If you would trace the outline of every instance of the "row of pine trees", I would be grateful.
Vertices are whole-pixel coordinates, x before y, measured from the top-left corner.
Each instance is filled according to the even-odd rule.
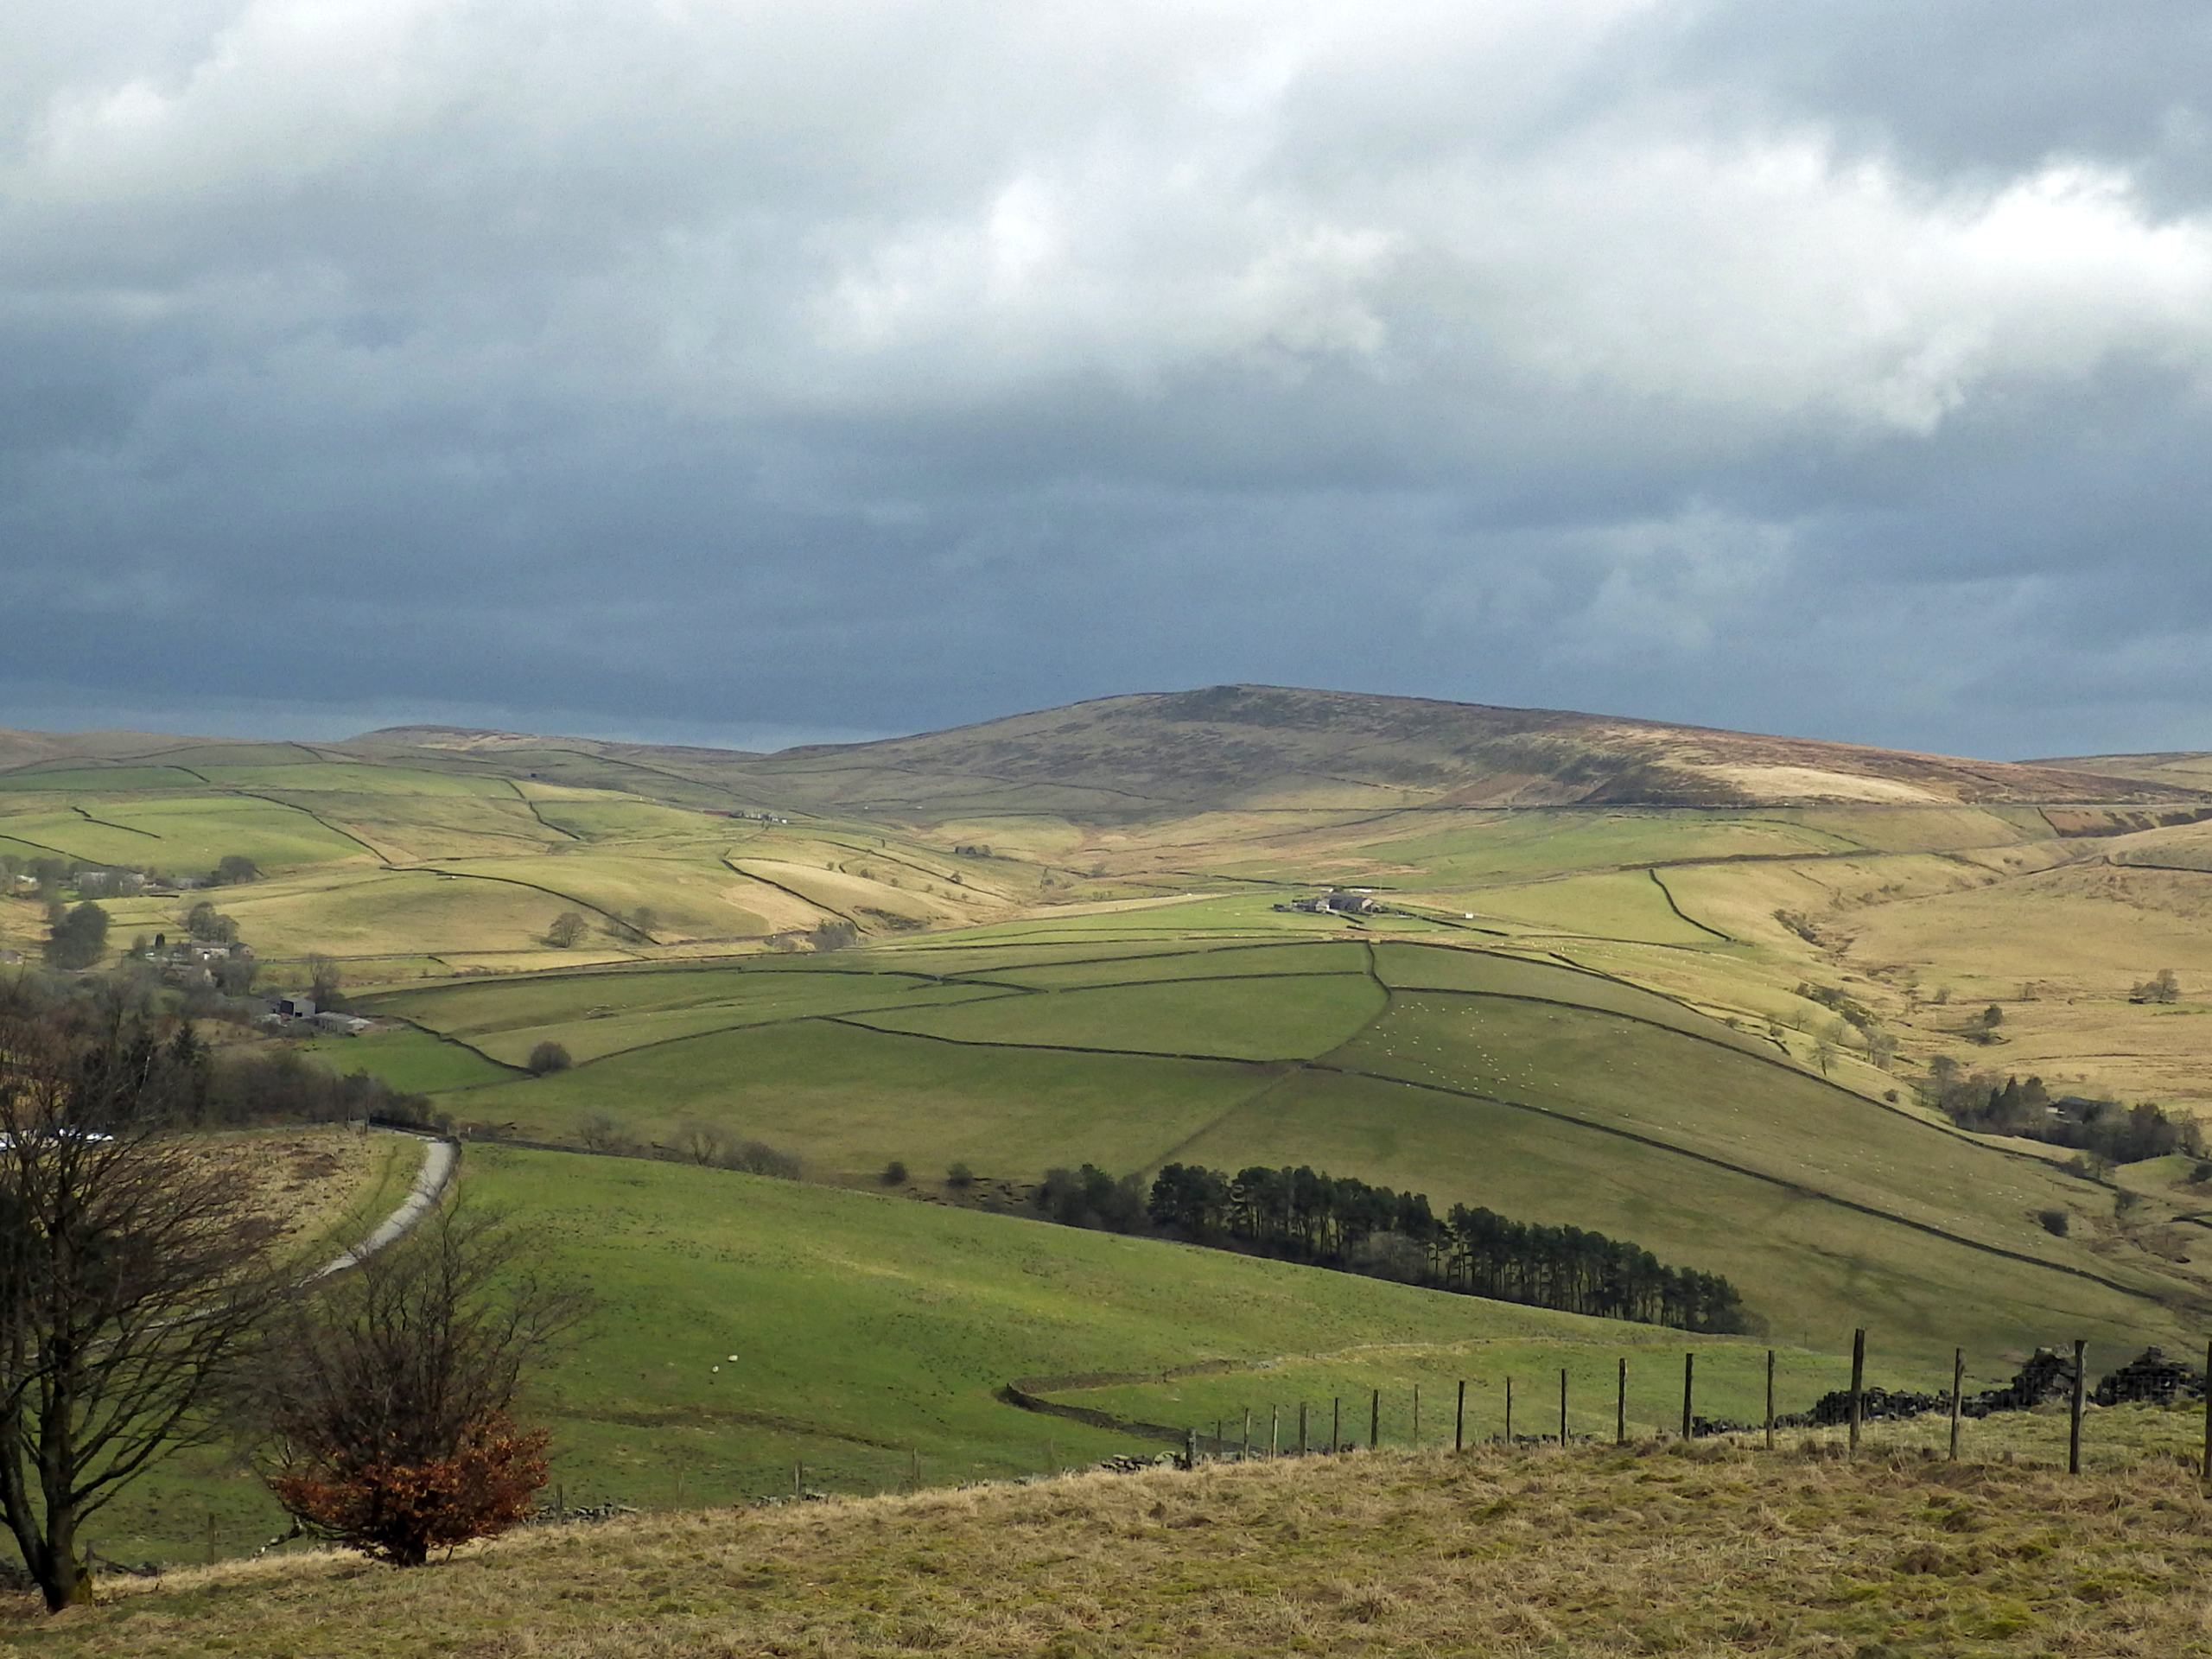
[[[1592,1230],[1518,1222],[1481,1207],[1456,1206],[1440,1217],[1421,1192],[1403,1192],[1310,1168],[1249,1166],[1232,1175],[1200,1166],[1172,1163],[1159,1171],[1146,1208],[1153,1225],[1199,1243],[1237,1242],[1274,1256],[1562,1311],[1651,1323],[1706,1332],[1740,1332],[1751,1327],[1737,1288],[1719,1275],[1664,1265],[1643,1248]]]

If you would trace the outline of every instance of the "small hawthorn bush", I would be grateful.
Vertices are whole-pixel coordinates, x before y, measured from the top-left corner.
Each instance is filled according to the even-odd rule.
[[[528,1055],[527,1068],[533,1076],[543,1076],[570,1069],[574,1062],[565,1046],[556,1041],[544,1040],[536,1045]]]

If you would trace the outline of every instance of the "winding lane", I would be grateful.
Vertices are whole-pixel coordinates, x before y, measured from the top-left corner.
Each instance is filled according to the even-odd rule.
[[[397,1130],[377,1130],[421,1141],[424,1145],[423,1160],[408,1196],[365,1239],[315,1269],[306,1282],[312,1283],[356,1265],[407,1235],[437,1203],[451,1179],[459,1161],[456,1144],[438,1137]]]

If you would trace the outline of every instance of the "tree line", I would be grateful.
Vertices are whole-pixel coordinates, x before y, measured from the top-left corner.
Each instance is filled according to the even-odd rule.
[[[89,896],[91,888],[135,893],[147,887],[161,887],[180,880],[154,868],[111,864],[60,855],[24,856],[0,852],[0,887],[14,888],[29,880],[37,899],[46,900],[59,897],[67,887],[76,887],[83,896]],[[238,885],[259,880],[262,874],[254,861],[242,855],[225,855],[211,870],[183,875],[182,883],[210,887]]]
[[[1993,1072],[1967,1073],[1949,1057],[1938,1057],[1931,1065],[1928,1093],[1935,1103],[1961,1128],[2033,1140],[2075,1149],[2112,1164],[2131,1163],[2175,1154],[2201,1159],[2206,1154],[2202,1133],[2194,1118],[2172,1115],[2152,1102],[2126,1105],[2115,1101],[2055,1101],[2040,1077],[2006,1077],[2001,1083]]]
[[[1238,1245],[1274,1257],[1497,1300],[1708,1332],[1740,1332],[1754,1328],[1737,1288],[1723,1276],[1666,1265],[1639,1246],[1588,1230],[1515,1221],[1484,1208],[1456,1205],[1440,1217],[1426,1197],[1313,1169],[1254,1166],[1232,1173],[1179,1162],[1162,1167],[1147,1191],[1136,1177],[1116,1178],[1094,1166],[1050,1171],[1035,1195],[1038,1207],[1058,1222],[1118,1231],[1160,1230],[1202,1245]]]

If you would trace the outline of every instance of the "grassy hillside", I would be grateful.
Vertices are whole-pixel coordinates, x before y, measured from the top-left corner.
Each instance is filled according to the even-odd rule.
[[[1394,913],[1363,923],[1370,931],[1512,940],[1655,986],[1718,1013],[1780,1025],[1800,1060],[1834,1016],[1798,990],[1843,991],[1871,1011],[1898,1052],[1885,1073],[1848,1030],[1834,1075],[1876,1095],[1939,1052],[2045,1077],[2058,1090],[2212,1104],[2185,1023],[2212,987],[2212,931],[2193,925],[2212,897],[2212,799],[2194,756],[2157,756],[2018,767],[1584,715],[1234,686],[1103,701],[910,739],[772,756],[412,728],[334,746],[16,735],[0,752],[0,857],[67,856],[190,873],[232,851],[257,859],[267,879],[222,896],[278,980],[310,951],[340,957],[355,986],[623,962],[753,955],[834,922],[882,944],[950,931],[1007,940],[1243,938],[1311,930],[1268,907],[1331,882],[1370,886]],[[116,940],[177,927],[188,896],[115,902]],[[0,903],[0,950],[35,951],[43,930],[37,905]],[[1965,1050],[1967,1004],[2005,1006],[2005,1041],[1987,1054]],[[2181,977],[2184,1010],[2144,1011],[2127,993],[2162,967]],[[564,952],[544,939],[564,910],[586,918],[587,938]]]
[[[282,745],[163,745],[142,758],[55,758],[0,769],[0,853],[26,863],[54,857],[195,878],[232,854],[253,861],[264,879],[221,891],[220,906],[275,971],[313,952],[340,957],[359,982],[699,953],[761,950],[777,934],[798,935],[832,920],[887,933],[961,924],[1012,911],[1034,890],[1037,874],[1015,867],[969,881],[958,859],[896,836],[810,817],[804,827],[740,817],[728,795],[632,766],[605,783],[548,781],[527,764],[493,772],[434,755],[417,762]],[[110,900],[118,947],[137,932],[175,931],[196,893]],[[0,943],[36,944],[38,909],[0,904]],[[545,942],[554,918],[570,910],[586,918],[587,939],[563,951]]]
[[[43,1624],[22,1612],[6,1635],[27,1651],[57,1656],[226,1653],[250,1659],[338,1653],[368,1659],[438,1651],[575,1656],[904,1653],[1274,1656],[1284,1653],[1775,1654],[2178,1655],[2205,1652],[2211,1545],[2193,1478],[2172,1463],[2071,1481],[2044,1470],[1641,1447],[1626,1451],[1429,1452],[1065,1478],[1050,1483],[535,1530],[412,1573],[372,1569],[332,1556],[190,1572]]]
[[[1279,1362],[1330,1363],[1348,1386],[1387,1389],[1393,1438],[1407,1430],[1412,1384],[1440,1370],[1473,1376],[1571,1363],[1593,1375],[1624,1351],[1652,1352],[1653,1389],[1638,1391],[1635,1421],[1654,1428],[1669,1419],[1660,1370],[1679,1360],[1681,1333],[1497,1304],[1271,1262],[875,1196],[661,1163],[478,1147],[466,1154],[461,1181],[471,1199],[503,1209],[541,1241],[547,1266],[588,1283],[601,1306],[586,1340],[548,1376],[536,1407],[556,1435],[556,1478],[571,1503],[728,1502],[788,1490],[799,1461],[810,1487],[864,1492],[906,1484],[917,1465],[929,1484],[1037,1472],[1144,1444],[1134,1436],[1018,1409],[997,1398],[1009,1380],[1106,1372],[1150,1374],[1211,1360],[1261,1368],[1217,1382],[1249,1405],[1292,1402],[1268,1370]],[[274,1508],[245,1470],[212,1453],[174,1461],[103,1515],[95,1538],[117,1559],[198,1559],[212,1535],[221,1553],[243,1553],[280,1529]],[[1764,1348],[1745,1342],[1700,1338],[1709,1410],[1740,1414],[1758,1408]],[[1784,1379],[1801,1405],[1844,1376],[1836,1358],[1785,1351]],[[1885,1376],[1926,1380],[1933,1374],[1885,1355]]]
[[[1024,942],[1002,928],[995,948],[927,946],[748,966],[586,974],[412,991],[371,1004],[506,1065],[549,1035],[568,1043],[581,1064],[560,1075],[471,1082],[438,1097],[457,1121],[531,1139],[576,1141],[599,1119],[639,1141],[674,1147],[693,1124],[769,1141],[819,1179],[866,1185],[895,1159],[932,1196],[955,1163],[991,1183],[1032,1183],[1055,1164],[1147,1173],[1166,1161],[1312,1166],[1522,1217],[1630,1237],[1669,1261],[1728,1274],[1772,1330],[1789,1343],[1832,1351],[1855,1324],[1882,1326],[1897,1353],[1935,1364],[1958,1342],[1993,1357],[2050,1336],[2053,1322],[2103,1342],[2180,1341],[2207,1302],[2207,1281],[2171,1248],[2171,1222],[2194,1201],[2179,1186],[2131,1195],[2009,1144],[1963,1135],[1913,1105],[1868,1097],[1808,1070],[1768,1033],[1605,976],[1500,950],[1395,940]],[[410,1033],[350,1045],[347,1058],[418,1076],[421,1036]]]

